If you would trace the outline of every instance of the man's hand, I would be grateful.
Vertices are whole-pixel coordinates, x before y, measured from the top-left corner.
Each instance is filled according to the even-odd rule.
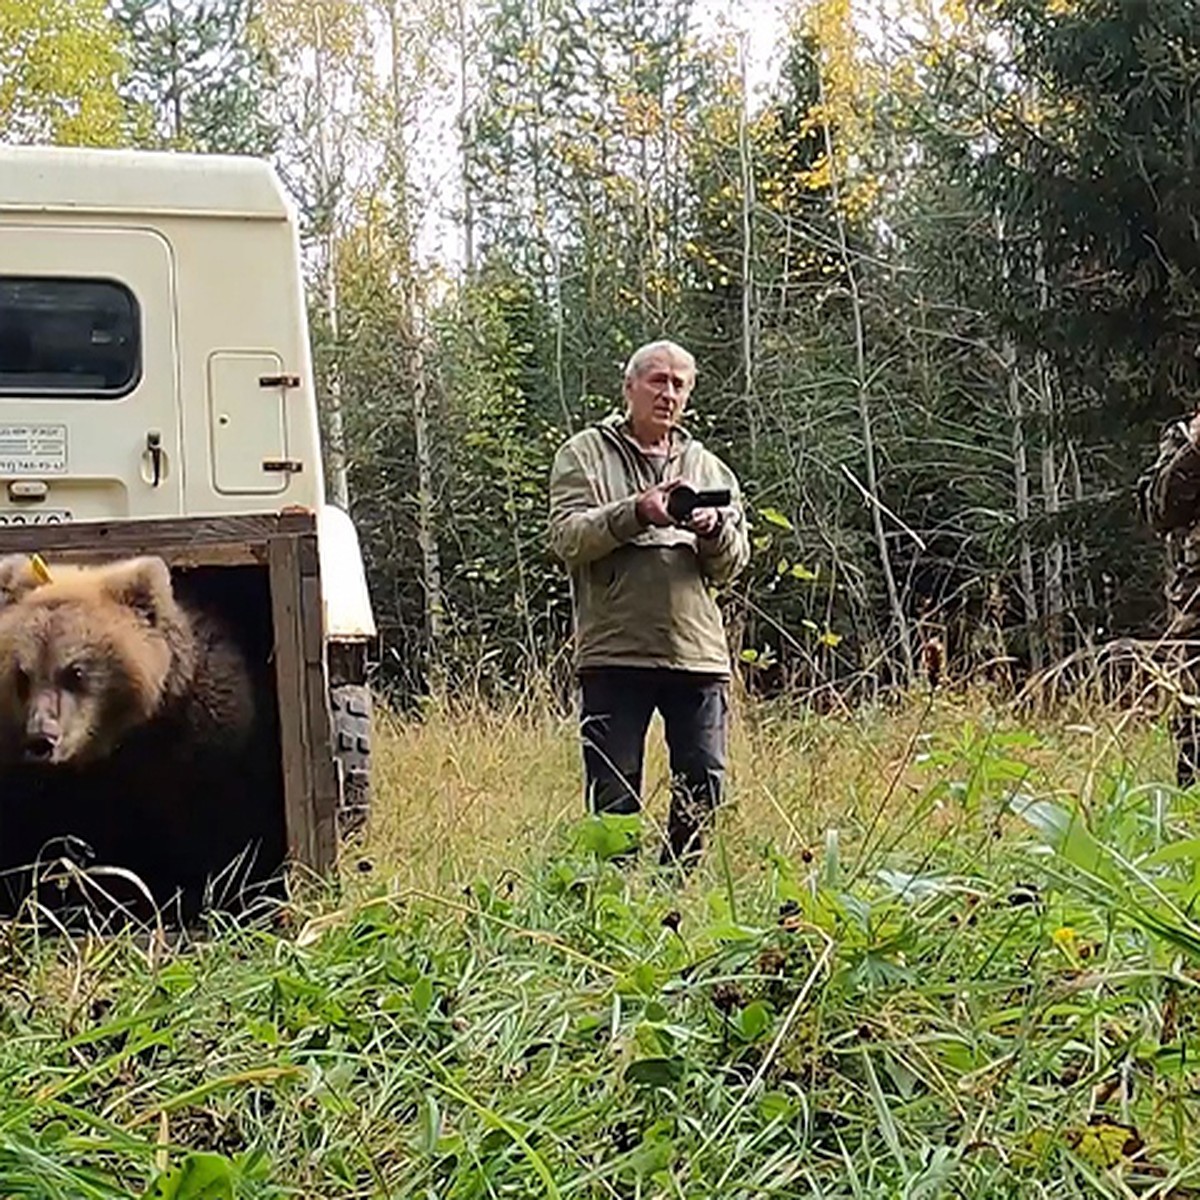
[[[675,525],[675,520],[667,511],[667,499],[671,491],[679,485],[680,480],[673,480],[650,487],[638,495],[636,507],[639,521],[645,526],[667,527]]]
[[[712,508],[696,508],[686,523],[686,527],[701,537],[708,537],[713,535],[719,527],[721,522],[721,515],[718,509]]]
[[[678,524],[702,537],[712,537],[722,524],[722,516],[719,510],[712,508],[696,508],[687,520],[677,523],[667,509],[668,498],[673,490],[686,481],[672,480],[652,487],[639,494],[637,501],[637,516],[643,526],[671,527]]]

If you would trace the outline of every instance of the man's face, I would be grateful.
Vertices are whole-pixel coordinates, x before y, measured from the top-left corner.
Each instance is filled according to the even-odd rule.
[[[643,363],[641,371],[625,383],[624,389],[630,417],[635,428],[663,436],[681,417],[694,383],[693,371],[686,363],[667,352],[658,352]]]

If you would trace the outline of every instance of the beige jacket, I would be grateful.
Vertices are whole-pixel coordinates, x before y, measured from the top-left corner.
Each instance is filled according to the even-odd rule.
[[[570,571],[575,617],[576,663],[578,669],[606,666],[645,666],[730,675],[730,656],[721,617],[711,586],[727,583],[748,563],[750,551],[738,485],[732,470],[682,429],[675,429],[672,452],[665,461],[647,458],[623,432],[625,418],[615,415],[576,434],[560,447],[552,468],[550,490],[550,532],[552,548]],[[636,514],[636,494],[657,482],[681,478],[698,488],[729,488],[733,497],[717,535],[704,539],[683,528],[641,527]]]

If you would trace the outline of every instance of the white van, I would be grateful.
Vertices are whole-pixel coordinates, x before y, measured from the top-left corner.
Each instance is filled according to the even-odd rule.
[[[321,670],[326,714],[313,713],[282,739],[284,756],[308,753],[323,727],[335,743],[332,761],[344,808],[365,805],[371,712],[363,673],[375,628],[357,536],[348,515],[326,501],[296,216],[278,178],[268,163],[246,157],[32,147],[0,147],[0,554],[18,548],[83,558],[152,549],[183,571],[235,565],[270,567],[276,657],[290,636],[300,657],[279,680],[282,722],[289,720],[293,689]],[[285,762],[292,849],[307,862],[329,858],[329,838],[308,825],[328,823],[319,786],[320,766]],[[319,616],[306,612],[305,581],[319,577]],[[306,569],[304,545],[285,547],[295,536],[315,543],[317,561]],[[314,627],[322,661],[312,663]],[[285,559],[298,574],[285,580]]]

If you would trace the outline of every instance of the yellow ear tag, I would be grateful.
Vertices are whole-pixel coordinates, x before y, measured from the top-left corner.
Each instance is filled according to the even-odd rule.
[[[39,554],[35,553],[30,555],[30,562],[31,568],[36,579],[42,584],[47,584],[52,582],[52,576],[45,562]]]

